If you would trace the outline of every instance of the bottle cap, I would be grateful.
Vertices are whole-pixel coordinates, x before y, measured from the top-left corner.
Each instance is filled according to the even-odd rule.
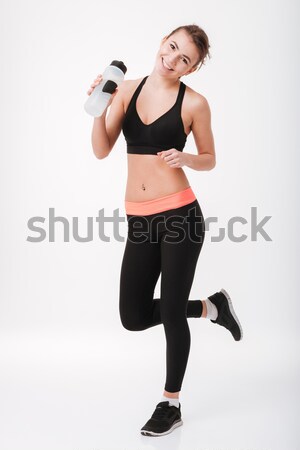
[[[123,62],[124,61],[113,60],[110,65],[116,66],[117,67],[122,70],[124,74],[126,73],[127,69],[127,68]]]

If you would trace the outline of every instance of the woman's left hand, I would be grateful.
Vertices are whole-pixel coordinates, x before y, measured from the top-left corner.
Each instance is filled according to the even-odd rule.
[[[180,168],[186,165],[186,161],[187,155],[181,151],[179,151],[174,148],[170,148],[172,149],[164,150],[156,153],[162,159],[163,159],[166,164],[171,168]]]

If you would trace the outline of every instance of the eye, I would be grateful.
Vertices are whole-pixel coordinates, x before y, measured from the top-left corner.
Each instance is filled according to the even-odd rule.
[[[174,45],[170,43],[170,46],[174,51],[175,47]],[[188,62],[184,57],[183,59],[184,63],[187,64],[188,64]]]

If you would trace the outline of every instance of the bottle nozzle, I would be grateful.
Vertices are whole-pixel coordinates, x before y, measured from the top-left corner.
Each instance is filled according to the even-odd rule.
[[[113,60],[110,65],[116,66],[117,67],[122,70],[124,74],[127,72],[127,68],[123,62],[124,61],[114,60]]]

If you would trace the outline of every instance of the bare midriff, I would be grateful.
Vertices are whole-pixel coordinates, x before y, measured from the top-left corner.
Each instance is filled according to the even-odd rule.
[[[182,168],[172,168],[159,156],[155,155],[127,154],[128,162],[128,174],[125,197],[125,201],[138,202],[142,202],[158,198],[184,190],[190,186],[189,182]]]

